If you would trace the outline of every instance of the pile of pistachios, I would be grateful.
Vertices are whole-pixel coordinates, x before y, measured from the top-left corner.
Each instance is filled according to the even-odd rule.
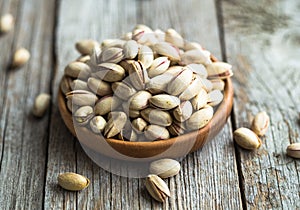
[[[223,100],[224,80],[232,75],[232,66],[228,63],[216,61],[211,54],[197,43],[184,40],[180,34],[173,29],[169,29],[164,32],[158,29],[153,30],[144,25],[137,25],[132,31],[124,35],[119,39],[107,39],[100,43],[94,40],[81,40],[75,44],[76,49],[82,54],[78,59],[70,63],[65,67],[64,76],[61,82],[61,90],[66,97],[66,104],[74,119],[78,125],[87,127],[96,134],[103,135],[108,138],[132,141],[149,141],[167,139],[204,127],[213,118],[214,108]]]

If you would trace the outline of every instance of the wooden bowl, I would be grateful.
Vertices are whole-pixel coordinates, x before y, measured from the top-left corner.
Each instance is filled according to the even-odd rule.
[[[80,127],[73,123],[72,115],[66,106],[66,101],[63,94],[59,89],[58,96],[58,104],[61,115],[65,123],[72,134],[77,137],[83,148],[87,147],[93,151],[102,155],[117,159],[129,161],[147,161],[162,158],[175,158],[182,157],[189,153],[193,152],[200,148],[209,140],[215,137],[224,126],[231,111],[233,102],[233,88],[231,79],[229,78],[225,80],[224,98],[223,100],[216,110],[212,119],[207,125],[199,130],[195,131],[176,137],[165,140],[162,140],[150,142],[132,142],[113,139],[106,139],[99,135],[94,134],[92,131],[85,127]]]

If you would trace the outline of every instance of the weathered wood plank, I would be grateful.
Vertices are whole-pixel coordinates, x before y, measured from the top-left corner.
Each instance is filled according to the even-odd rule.
[[[261,110],[265,110],[270,116],[270,127],[265,137],[262,138],[263,144],[261,148],[255,152],[248,152],[242,149],[238,148],[241,166],[242,183],[245,190],[245,202],[248,209],[300,209],[300,195],[299,190],[300,178],[299,174],[300,169],[298,160],[294,160],[286,156],[285,151],[287,145],[293,142],[299,142],[299,107],[300,97],[299,48],[300,30],[299,2],[295,0],[289,1],[239,1],[227,0],[222,3],[225,27],[226,48],[228,61],[235,66],[235,116],[234,120],[237,127],[245,126],[249,128],[252,117]]]
[[[13,1],[1,1],[1,13],[11,12],[16,19],[15,29],[7,34],[0,36],[1,53],[0,62],[1,69],[0,74],[0,83],[1,89],[0,94],[1,100],[0,117],[0,149],[1,153],[0,166],[0,209],[40,209],[43,205],[43,190],[45,174],[46,154],[48,131],[48,126],[49,114],[41,119],[34,118],[31,113],[31,109],[34,101],[35,96],[42,92],[49,92],[51,75],[52,61],[52,32],[54,8],[54,1],[44,1],[30,0],[25,2],[12,0]],[[20,47],[26,47],[31,53],[31,59],[23,68],[14,70],[9,69],[10,58],[15,50]]]

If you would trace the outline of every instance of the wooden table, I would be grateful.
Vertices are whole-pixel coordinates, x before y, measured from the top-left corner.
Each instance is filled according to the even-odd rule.
[[[257,0],[188,0],[184,1],[166,0],[83,0],[0,0],[0,14],[11,12],[17,20],[14,30],[0,37],[0,158],[0,209],[203,209],[300,209],[300,161],[286,156],[285,149],[291,142],[300,142],[299,132],[300,92],[300,18],[299,11],[300,5],[298,0],[279,1]],[[200,150],[189,155],[181,161],[182,169],[178,175],[167,180],[172,196],[166,203],[161,204],[151,199],[144,187],[144,179],[124,178],[107,172],[93,163],[83,151],[77,140],[69,133],[60,116],[56,101],[58,85],[63,73],[64,66],[79,55],[74,49],[74,43],[80,39],[91,38],[101,41],[106,38],[117,37],[123,33],[131,30],[136,23],[144,23],[154,28],[166,29],[171,27],[183,34],[186,39],[199,42],[219,58],[229,62],[234,66],[234,85],[235,91],[234,108],[231,117],[219,135]],[[242,126],[249,127],[253,115],[264,109],[270,115],[270,126],[266,136],[262,138],[263,144],[257,151],[251,152],[245,151],[234,144],[232,134],[234,129]],[[87,189],[76,193],[63,190],[57,186],[57,174],[68,171],[76,172],[91,178],[91,184]],[[52,94],[51,108],[43,119],[32,117],[31,110],[35,97],[42,91]],[[8,67],[13,53],[18,47],[25,47],[31,51],[31,61],[21,69],[13,70]]]

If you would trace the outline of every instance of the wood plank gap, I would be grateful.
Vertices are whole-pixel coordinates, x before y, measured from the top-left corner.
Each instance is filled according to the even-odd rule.
[[[8,120],[8,115],[10,110],[8,106],[8,109],[5,116],[4,130],[3,135],[2,143],[2,147],[0,159],[0,173],[1,171],[2,165],[2,161],[4,156],[4,152],[5,142],[6,131]]]
[[[224,27],[223,10],[222,5],[222,1],[220,0],[215,0],[216,14],[217,18],[216,16],[218,28],[219,40],[221,48],[221,52],[222,60],[225,61],[227,60],[226,47],[225,38]]]

